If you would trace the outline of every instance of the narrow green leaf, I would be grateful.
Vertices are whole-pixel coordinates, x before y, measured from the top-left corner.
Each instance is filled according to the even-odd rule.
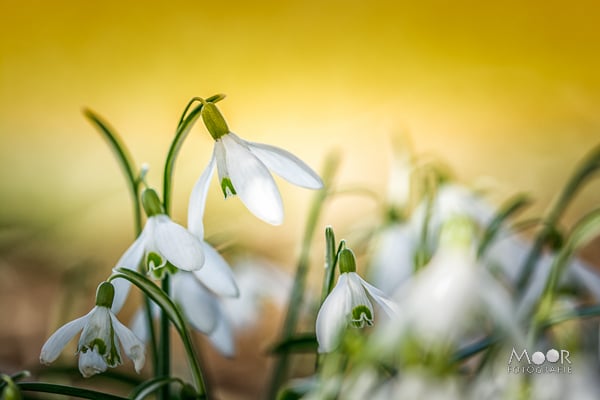
[[[331,291],[332,283],[335,273],[335,264],[337,256],[335,244],[335,235],[332,227],[327,225],[325,232],[325,239],[326,241],[325,246],[326,250],[325,259],[325,266],[323,283],[321,297],[321,305],[325,299]]]
[[[488,247],[493,241],[502,226],[507,219],[522,211],[525,207],[531,204],[530,198],[524,194],[519,194],[507,201],[499,210],[487,227],[484,233],[478,249],[478,256],[480,257],[484,254]]]
[[[303,334],[298,334],[275,345],[269,352],[273,354],[292,353],[312,353],[316,352],[318,348],[318,344],[316,336],[314,333],[307,333]]]
[[[46,393],[50,393],[74,397],[86,399],[99,400],[126,400],[126,398],[118,396],[86,389],[79,388],[70,386],[36,382],[21,382],[16,385],[23,391],[28,391]]]
[[[316,389],[318,385],[318,380],[314,377],[302,378],[293,380],[289,382],[286,386],[281,389],[277,395],[277,400],[297,400],[302,398],[311,391]]]
[[[129,395],[129,399],[136,400],[141,400],[145,398],[157,390],[164,386],[168,386],[172,383],[177,383],[183,386],[184,384],[182,380],[178,378],[170,377],[158,377],[151,380],[145,382],[134,389]]]
[[[90,109],[83,109],[84,115],[96,128],[100,134],[104,137],[115,154],[117,159],[123,170],[132,198],[134,209],[135,231],[137,237],[141,231],[141,210],[139,202],[139,181],[136,175],[137,170],[130,154],[127,148],[114,129],[109,126],[105,121]]]
[[[555,226],[558,224],[559,220],[570,203],[581,189],[594,175],[600,168],[600,145],[592,150],[582,161],[576,168],[567,183],[558,197],[553,203],[545,218],[544,228],[538,233],[533,246],[525,261],[518,280],[517,287],[521,293],[527,285],[531,277],[533,270],[547,240],[555,230]]]

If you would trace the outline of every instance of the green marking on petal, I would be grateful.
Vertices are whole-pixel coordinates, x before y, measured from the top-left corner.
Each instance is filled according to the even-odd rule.
[[[97,348],[99,354],[102,355],[106,354],[107,348],[106,344],[103,339],[98,338],[93,339],[88,345],[83,348],[83,350],[84,354],[87,350],[92,350],[95,348]]]
[[[151,252],[147,254],[146,260],[146,264],[149,271],[152,272],[163,267],[165,263],[162,258],[160,254],[153,252]]]
[[[121,359],[117,345],[115,341],[115,333],[113,325],[111,320],[110,325],[110,352],[105,355],[105,360],[108,366],[113,367],[117,366],[117,365],[121,364]]]
[[[226,199],[228,196],[232,196],[237,194],[235,189],[231,181],[228,177],[226,177],[221,180],[221,186],[223,193]]]
[[[365,325],[365,323],[371,327],[373,319],[371,310],[365,305],[360,305],[353,308],[352,313],[352,325],[358,328],[363,328]]]

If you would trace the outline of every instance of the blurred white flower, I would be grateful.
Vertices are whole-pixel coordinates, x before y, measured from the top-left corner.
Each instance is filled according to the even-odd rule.
[[[214,347],[222,354],[227,357],[232,357],[235,353],[234,335],[232,325],[223,304],[223,299],[210,290],[191,273],[186,271],[179,271],[171,276],[171,291],[174,302],[179,305],[185,317],[192,327],[206,335]],[[144,343],[149,340],[148,322],[146,318],[146,313],[144,309],[139,309],[135,314],[131,323],[132,330]],[[152,303],[152,315],[156,318],[160,314],[160,309]]]
[[[319,345],[319,352],[329,352],[335,349],[339,343],[340,336],[349,324],[358,328],[362,328],[366,325],[372,325],[375,315],[371,299],[377,303],[388,316],[393,316],[397,314],[396,305],[390,300],[386,298],[384,293],[361,278],[356,272],[354,257],[351,250],[345,249],[340,252],[339,260],[341,273],[335,286],[323,303],[319,311],[316,322],[316,334]]]
[[[440,244],[429,263],[398,289],[394,297],[402,310],[402,314],[396,319],[391,321],[376,332],[373,339],[378,352],[387,352],[399,345],[404,337],[413,337],[428,347],[441,343],[457,343],[473,322],[475,315],[487,315],[513,335],[518,335],[512,302],[509,295],[477,261],[474,249],[473,225],[470,219],[457,217],[446,222],[441,233]]]
[[[379,233],[374,246],[373,255],[369,272],[369,277],[375,286],[379,288],[387,295],[392,295],[402,282],[409,278],[414,273],[414,258],[417,241],[413,231],[409,225],[405,223],[392,223],[386,227]]]
[[[201,192],[212,175],[216,164],[218,171],[220,185],[226,198],[237,194],[243,203],[254,215],[268,223],[275,225],[281,224],[283,220],[283,207],[280,194],[269,170],[274,172],[292,184],[311,189],[320,189],[323,185],[321,179],[308,165],[292,154],[282,149],[269,145],[245,141],[229,130],[222,116],[214,104],[205,102],[201,113],[206,126],[215,140],[213,155],[206,169],[199,179],[194,188],[194,192]],[[203,207],[203,203],[194,201],[189,207]],[[192,194],[192,199],[202,197]]]
[[[144,344],[125,326],[119,321],[110,309],[114,294],[114,288],[110,283],[104,282],[99,286],[96,305],[88,314],[66,324],[57,330],[43,345],[40,356],[40,363],[48,364],[56,360],[66,345],[78,332],[82,331],[79,341],[77,351],[79,355],[79,369],[82,375],[87,378],[95,374],[103,372],[109,367],[114,367],[122,363],[119,341],[123,347],[127,356],[134,362],[135,370],[139,373],[145,362],[145,353]]]
[[[234,273],[240,292],[239,298],[223,298],[223,305],[231,321],[237,330],[256,324],[260,320],[263,307],[266,303],[271,303],[278,307],[283,307],[288,300],[292,285],[292,278],[279,268],[261,260],[246,260],[235,263]]]

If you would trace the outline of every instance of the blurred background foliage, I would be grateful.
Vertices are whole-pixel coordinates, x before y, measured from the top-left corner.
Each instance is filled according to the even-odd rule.
[[[131,208],[125,183],[110,151],[80,112],[88,106],[109,121],[129,146],[137,163],[150,163],[149,183],[160,187],[164,159],[180,113],[190,97],[226,93],[229,97],[219,104],[232,130],[246,139],[285,147],[319,170],[327,153],[335,149],[343,156],[337,183],[341,186],[362,186],[384,194],[387,181],[391,138],[398,134],[410,134],[416,152],[443,158],[460,180],[489,187],[496,203],[521,190],[532,194],[536,201],[531,213],[542,212],[576,163],[600,138],[600,30],[596,29],[600,8],[594,1],[508,1],[495,3],[475,1],[252,1],[104,1],[100,2],[0,0],[0,178],[2,185],[0,216],[0,268],[16,273],[2,276],[0,320],[17,319],[0,337],[4,348],[8,338],[22,338],[0,360],[14,359],[17,364],[35,361],[47,327],[50,301],[38,302],[63,271],[82,265],[102,279],[133,238]],[[286,220],[282,227],[267,226],[248,213],[237,199],[224,201],[214,180],[205,218],[207,238],[224,246],[238,245],[268,256],[287,269],[292,270],[311,193],[279,181],[286,208]],[[209,160],[213,140],[199,123],[185,143],[175,173],[174,218],[185,224],[189,192],[195,180]],[[378,219],[382,211],[369,197],[343,196],[328,204],[321,226],[332,223],[340,234],[356,218]],[[599,184],[589,186],[566,213],[567,224],[599,204]],[[7,301],[17,304],[18,313],[7,307]],[[600,259],[591,247],[586,257]],[[317,244],[314,257],[323,257]],[[34,329],[30,322],[42,318]]]

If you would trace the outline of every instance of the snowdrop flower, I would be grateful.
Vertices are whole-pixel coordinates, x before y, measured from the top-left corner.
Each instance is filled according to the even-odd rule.
[[[402,317],[392,321],[374,335],[373,341],[379,341],[378,347],[387,352],[397,344],[406,336],[413,336],[426,346],[430,346],[442,343],[456,344],[470,326],[474,314],[483,311],[505,328],[509,334],[518,337],[512,302],[509,295],[477,261],[474,246],[474,226],[470,219],[463,217],[455,217],[446,222],[442,228],[439,246],[429,263],[404,285],[400,287],[394,297],[398,302],[403,311]]]
[[[323,303],[317,317],[316,324],[316,333],[319,346],[319,352],[329,352],[335,349],[344,330],[349,324],[357,328],[362,328],[366,325],[373,325],[374,311],[371,299],[377,303],[389,317],[397,314],[396,306],[392,301],[388,300],[382,292],[362,279],[356,272],[354,253],[349,249],[343,249],[339,256],[340,274],[337,284]]]
[[[142,195],[142,202],[148,218],[142,232],[135,241],[126,251],[117,263],[115,267],[123,267],[133,270],[138,270],[138,266],[143,261],[149,272],[159,277],[171,266],[188,271],[193,271],[201,269],[205,262],[205,244],[190,232],[180,225],[175,223],[165,214],[157,194],[153,189],[145,189]],[[115,282],[116,297],[112,309],[115,314],[122,308],[130,287],[130,282],[122,279]]]
[[[119,341],[123,347],[127,356],[134,362],[135,370],[139,373],[145,362],[145,355],[144,344],[126,327],[119,321],[110,309],[114,296],[114,286],[110,283],[104,282],[97,287],[96,306],[86,315],[68,323],[57,330],[43,345],[40,356],[40,363],[49,364],[56,360],[63,349],[67,344],[78,332],[82,331],[79,341],[77,351],[79,355],[79,369],[84,378],[103,372],[109,367],[114,367],[122,363]]]
[[[215,141],[213,155],[206,169],[195,186],[194,191],[202,191],[202,187],[212,175],[216,164],[220,185],[226,198],[237,194],[243,203],[254,215],[268,223],[275,225],[281,224],[283,220],[283,207],[280,194],[269,170],[274,172],[292,184],[311,189],[320,189],[323,185],[321,179],[308,165],[292,154],[282,149],[269,145],[245,141],[230,131],[224,119],[215,105],[209,102],[205,102],[201,111],[201,115],[208,130]],[[199,202],[193,206],[202,206]]]

